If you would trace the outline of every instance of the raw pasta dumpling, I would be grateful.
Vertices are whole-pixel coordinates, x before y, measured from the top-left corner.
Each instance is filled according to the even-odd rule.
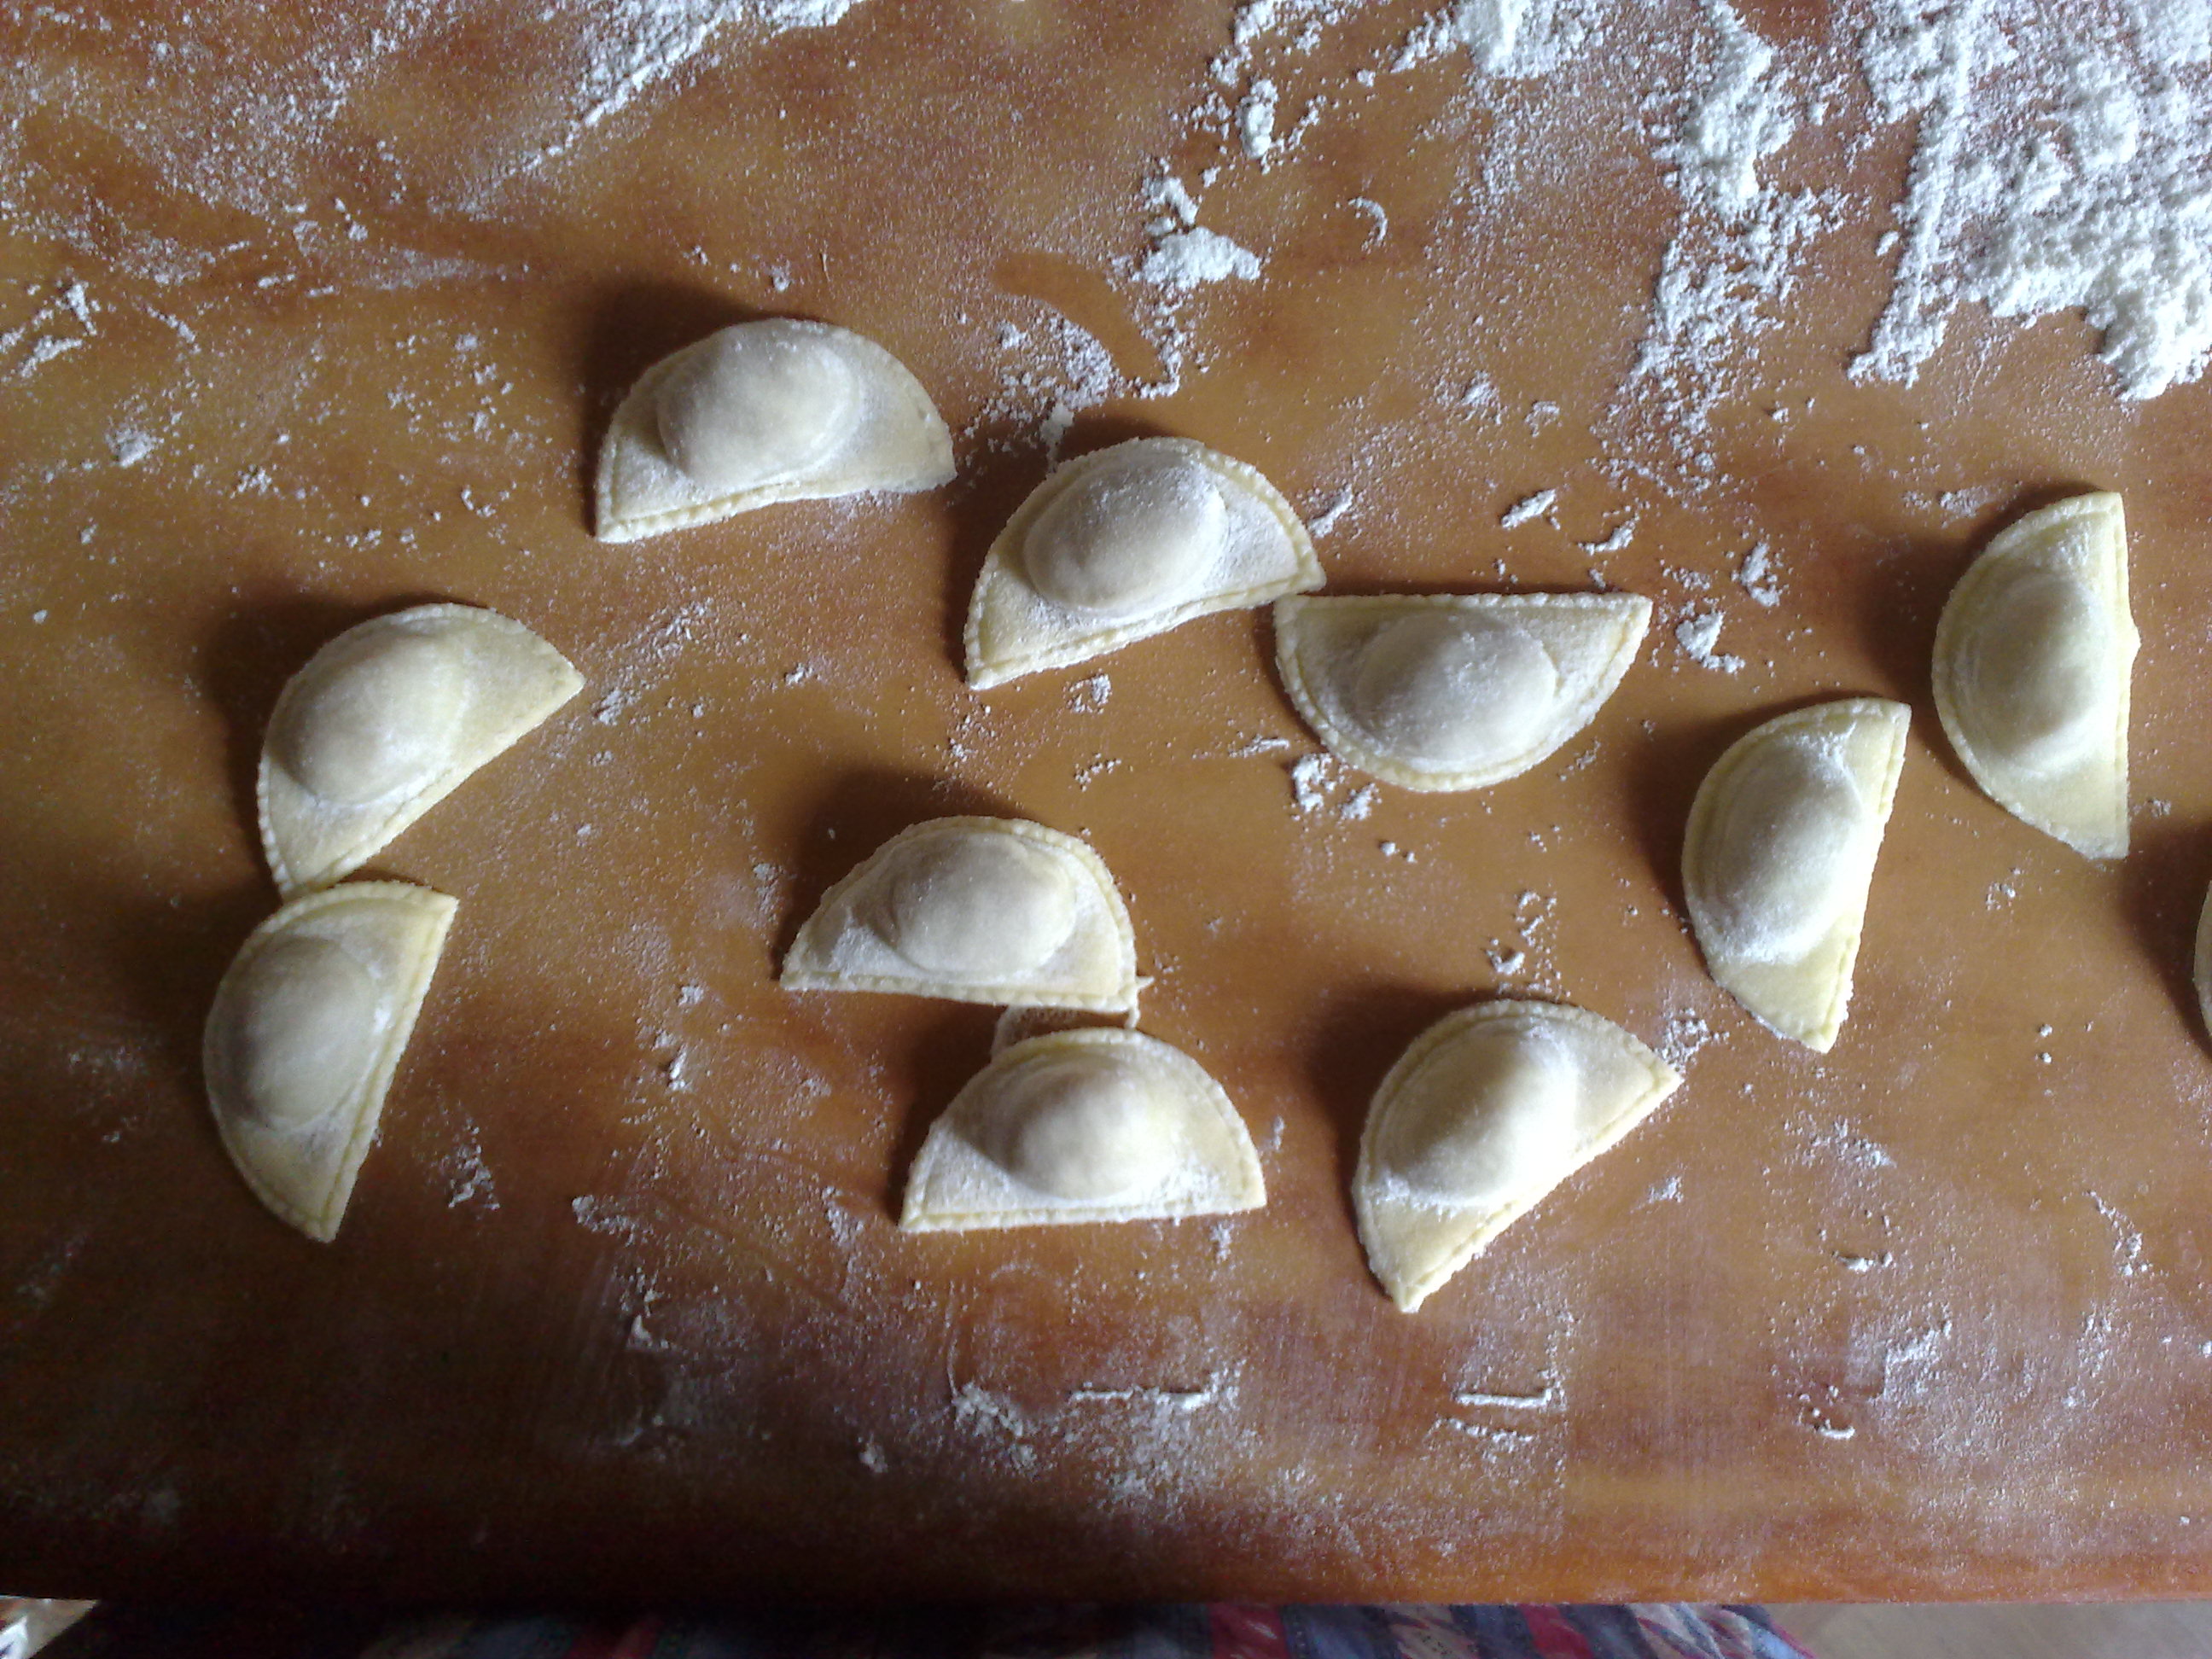
[[[1133,928],[1123,901],[1102,859],[1081,841],[1026,821],[969,817],[931,820],[902,831],[831,889],[800,929],[784,960],[780,981],[786,988],[898,992],[984,1003],[1133,1012],[1139,993]]]
[[[262,840],[277,886],[287,897],[327,885],[357,868],[469,777],[575,696],[582,679],[556,648],[518,623],[488,610],[442,603],[418,607],[361,623],[325,644],[286,685],[272,714],[261,758],[258,790]]]
[[[596,530],[603,541],[621,542],[717,520],[779,501],[831,497],[867,491],[915,492],[942,485],[954,476],[949,433],[915,375],[879,344],[848,330],[815,322],[771,318],[730,326],[671,355],[647,371],[617,410],[602,448],[597,481]]]
[[[1847,1008],[1873,870],[1901,771],[1910,714],[1904,705],[1879,699],[1849,699],[1802,708],[1764,723],[1733,744],[1707,773],[1692,807],[1683,855],[1686,896],[1698,941],[1714,978],[1768,1027],[1820,1053],[1832,1048]]]
[[[1600,1016],[1561,1004],[1508,1000],[1482,1004],[1449,1015],[1416,1038],[1383,1079],[1369,1109],[1352,1192],[1360,1233],[1372,1269],[1401,1310],[1413,1311],[1504,1229],[1577,1170],[1617,1142],[1679,1085],[1679,1075],[1632,1036]]]
[[[2140,641],[2130,611],[2124,513],[2120,495],[2107,492],[2075,496],[2027,514],[1995,537],[1956,585],[1939,621],[1934,658],[1934,693],[1939,720],[1963,763],[1987,794],[2016,817],[2093,858],[2118,858],[2127,852],[2128,727],[2131,667]]]
[[[900,1226],[909,1231],[963,1230],[1042,1224],[1171,1218],[1257,1208],[1266,1201],[1261,1171],[1249,1134],[1222,1089],[1194,1060],[1166,1043],[1133,1031],[1090,1028],[1037,1036],[1009,1047],[965,1086],[932,1127],[911,1170]]]
[[[1289,597],[1275,605],[1277,663],[1285,688],[1306,722],[1330,750],[1348,763],[1391,783],[1421,791],[1471,790],[1517,775],[1545,757],[1587,725],[1629,668],[1649,624],[1651,604],[1636,594]]]
[[[1303,523],[1278,491],[1255,469],[1189,440],[1156,438],[1130,441],[1071,461],[1049,476],[1021,506],[988,552],[971,600],[965,635],[968,680],[979,690],[1042,670],[1079,663],[1209,613],[1251,606],[1322,586],[1323,575]]]
[[[249,935],[220,984],[204,1033],[204,1071],[220,1139],[250,1188],[273,1212],[319,1242],[333,1239],[376,1130],[386,1095],[437,964],[457,902],[429,890],[397,883],[359,883],[309,895],[286,906]]]

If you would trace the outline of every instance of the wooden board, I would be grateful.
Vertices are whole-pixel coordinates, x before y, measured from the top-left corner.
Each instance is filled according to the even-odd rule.
[[[659,1598],[750,1595],[1469,1599],[2155,1595],[2212,1583],[2212,1297],[2203,1287],[2212,1068],[2186,980],[2190,933],[2212,864],[2205,387],[2120,402],[2078,319],[1997,325],[1972,313],[1911,388],[1847,378],[1888,289],[1877,244],[1912,143],[1847,100],[1778,162],[1842,204],[1771,331],[1738,343],[1702,432],[1632,372],[1680,204],[1617,86],[1540,153],[1525,141],[1557,94],[1471,77],[1463,54],[1389,71],[1420,9],[1379,3],[1250,49],[1313,125],[1264,170],[1222,143],[1207,64],[1230,46],[1221,3],[865,4],[832,28],[776,33],[750,22],[617,60],[579,46],[615,26],[490,0],[463,10],[66,6],[9,21],[0,422],[0,1563],[41,1593]],[[1314,750],[1273,681],[1265,615],[1234,614],[979,698],[957,676],[957,626],[983,547],[1042,471],[1054,402],[1075,409],[1071,453],[1141,432],[1188,434],[1258,465],[1308,514],[1346,502],[1321,548],[1334,586],[1355,590],[1616,586],[1652,595],[1662,624],[1589,733],[1526,777],[1471,796],[1359,795],[1349,775],[1300,811],[1287,769]],[[495,606],[559,644],[590,689],[375,860],[459,898],[458,922],[338,1242],[316,1247],[265,1215],[225,1163],[200,1094],[198,1024],[230,953],[275,903],[250,817],[261,727],[286,676],[340,628],[430,597]],[[1121,880],[1153,975],[1143,1023],[1221,1079],[1262,1146],[1270,1204],[1229,1222],[902,1237],[890,1223],[926,1126],[988,1053],[992,1012],[895,997],[782,996],[772,964],[823,888],[908,822],[982,810],[1087,835]],[[1571,999],[1688,1060],[1680,1094],[1409,1318],[1368,1277],[1344,1190],[1369,1092],[1413,1034],[1469,999],[1513,990]],[[2127,494],[2137,615],[2135,853],[2101,868],[2008,818],[1967,781],[1935,726],[1926,659],[1940,602],[1983,537],[2023,506],[2091,485]],[[719,323],[762,313],[820,316],[877,337],[917,372],[959,435],[960,480],[931,495],[799,506],[619,548],[588,537],[588,471],[600,424],[641,368]],[[1900,697],[1916,721],[1844,1035],[1825,1059],[1770,1036],[1709,982],[1680,915],[1680,826],[1705,767],[1757,720],[1835,693]],[[1144,179],[1160,161],[1205,190],[1201,221],[1263,256],[1263,276],[1168,298],[1145,281]],[[1687,659],[1671,625],[1717,606],[1734,675]],[[1771,610],[1733,581],[1761,540],[1781,577]],[[1794,52],[1814,23],[1773,3],[1744,16]],[[1554,515],[1508,532],[1504,509],[1550,487]],[[1182,342],[1180,387],[1134,395]]]

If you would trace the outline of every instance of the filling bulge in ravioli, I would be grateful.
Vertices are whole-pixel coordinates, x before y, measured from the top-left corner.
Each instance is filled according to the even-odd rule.
[[[853,366],[826,333],[742,326],[711,337],[667,374],[657,390],[654,411],[658,434],[666,454],[684,474],[706,489],[736,491],[787,480],[828,456],[852,427],[860,394]]]
[[[1222,1088],[1188,1055],[1131,1029],[1092,1028],[1048,1033],[1012,1044],[969,1080],[929,1130],[908,1176],[900,1226],[912,1232],[1070,1223],[1164,1219],[1251,1209],[1265,1202],[1265,1182],[1249,1134]]]
[[[1153,1079],[1144,1068],[1119,1060],[1111,1051],[1078,1050],[1044,1056],[1024,1069],[1001,1090],[988,1152],[1018,1180],[1048,1194],[1068,1200],[1107,1200],[1153,1189],[1170,1176],[1176,1160],[1176,1135]]]
[[[1540,642],[1522,629],[1481,614],[1429,610],[1411,613],[1379,627],[1360,652],[1347,691],[1352,713],[1371,738],[1391,752],[1412,760],[1456,766],[1481,765],[1517,754],[1530,745],[1549,720],[1561,686],[1558,669]]]
[[[1011,836],[976,836],[941,838],[919,847],[899,863],[886,889],[881,923],[888,943],[908,960],[930,971],[966,975],[1030,969],[1049,959],[1073,932],[1076,920],[1076,896],[1068,874],[1048,854]]]
[[[1826,936],[1856,895],[1871,823],[1856,782],[1834,754],[1816,742],[1784,740],[1771,743],[1747,759],[1712,828],[1717,854],[1700,872],[1701,899],[1717,943],[1753,961],[1774,962],[1800,957]]]
[[[373,1061],[382,1026],[384,995],[370,972],[339,943],[319,936],[301,936],[277,940],[246,963],[235,990],[236,1022],[210,1055],[221,1074],[213,1081],[253,1121],[271,1130],[301,1130],[324,1121],[362,1086]]]
[[[2062,771],[2079,763],[2109,732],[2113,720],[2112,629],[2094,595],[2077,576],[2027,564],[2008,574],[1997,591],[1985,599],[1981,635],[1958,680],[1962,710],[1977,731],[1986,734],[2011,764],[2038,773]]]
[[[1579,1080],[1574,1058],[1540,1026],[1502,1020],[1470,1030],[1457,1045],[1419,1073],[1397,1098],[1375,1150],[1382,1167],[1421,1199],[1455,1206],[1492,1206],[1512,1202],[1530,1169],[1549,1167],[1571,1152]]]
[[[383,1103],[442,949],[455,905],[449,897],[400,883],[351,883],[295,899],[263,923],[245,942],[218,987],[203,1033],[203,1072],[219,1139],[251,1189],[274,1213],[321,1242],[335,1237],[360,1168],[374,1139]]]
[[[1620,1139],[1679,1085],[1680,1077],[1626,1030],[1586,1011],[1559,1004],[1512,1000],[1476,1005],[1444,1017],[1415,1039],[1380,1084],[1370,1105],[1352,1185],[1354,1207],[1370,1264],[1398,1308],[1411,1313],[1492,1241],[1572,1174]]]
[[[466,687],[462,659],[444,636],[388,630],[355,634],[334,641],[318,678],[287,704],[271,739],[280,759],[295,779],[318,797],[345,805],[361,805],[418,782],[446,764],[458,736]]]
[[[1226,533],[1226,507],[1219,489],[1204,464],[1183,452],[1134,451],[1062,493],[1039,514],[1024,542],[1023,563],[1030,585],[1047,598],[1072,609],[1106,617],[1123,617],[1154,610],[1180,596],[1217,559]]]

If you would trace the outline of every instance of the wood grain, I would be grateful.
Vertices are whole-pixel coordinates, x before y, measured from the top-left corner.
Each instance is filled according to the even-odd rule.
[[[586,124],[536,7],[486,3],[406,40],[305,137],[222,100],[246,84],[301,94],[351,24],[301,5],[250,28],[221,8],[83,6],[3,26],[47,97],[11,132],[1,326],[63,338],[72,281],[97,308],[87,342],[0,381],[0,1559],[47,1594],[701,1600],[743,1595],[1569,1599],[2181,1594],[2212,1583],[2212,1318],[2203,1186],[2212,1073],[2186,981],[2189,937],[2212,865],[2205,387],[2117,403],[2077,320],[1960,324],[1913,388],[1846,378],[1886,289],[1875,247],[1910,139],[1791,152],[1846,204],[1783,329],[1698,434],[1622,393],[1677,203],[1621,94],[1502,195],[1482,159],[1527,88],[1484,91],[1458,59],[1358,86],[1425,14],[1394,3],[1352,15],[1282,73],[1340,104],[1277,166],[1225,165],[1204,222],[1265,252],[1265,279],[1191,296],[1181,388],[1083,408],[1070,450],[1168,431],[1251,460],[1310,514],[1352,491],[1322,558],[1346,591],[1589,586],[1591,541],[1634,515],[1603,576],[1679,616],[1718,604],[1739,675],[1689,664],[1663,626],[1583,739],[1493,790],[1295,811],[1285,763],[1313,749],[1273,679],[1264,615],[1217,616],[1112,657],[1103,707],[1079,708],[1077,670],[970,695],[956,674],[958,618],[988,540],[1042,472],[1054,307],[1139,378],[1173,344],[1141,283],[1146,170],[1223,161],[1187,118],[1228,35],[1222,4],[865,4],[832,30],[729,36],[605,119]],[[231,951],[275,903],[248,813],[261,726],[284,678],[339,628],[429,597],[497,607],[568,652],[590,690],[390,848],[370,872],[455,894],[459,920],[338,1242],[317,1248],[263,1213],[222,1158],[196,1073],[199,1020]],[[813,898],[887,835],[925,816],[1012,812],[1090,837],[1123,884],[1154,986],[1143,1022],[1220,1079],[1264,1146],[1269,1206],[1232,1222],[904,1237],[890,1224],[921,1131],[988,1054],[991,1011],[888,997],[783,996],[771,968]],[[1367,1276],[1344,1191],[1368,1094],[1406,1041],[1449,1009],[1507,989],[1565,997],[1692,1060],[1680,1095],[1408,1319]],[[2136,685],[2136,851],[2100,868],[2010,819],[1970,786],[1936,729],[1926,665],[1937,608],[1981,538],[2019,508],[2091,484],[2126,494],[2142,655]],[[790,507],[619,549],[586,533],[592,443],[637,371],[723,320],[817,315],[878,338],[920,375],[960,436],[961,480],[939,495]],[[1680,826],[1702,771],[1736,735],[1790,705],[1840,693],[1900,698],[1916,721],[1844,1036],[1826,1058],[1771,1038],[1709,982],[1680,916]],[[1760,539],[1783,573],[1779,605],[1749,605],[1731,574]],[[228,55],[165,69],[149,43],[215,32]],[[1505,507],[1556,486],[1556,521],[1501,531]],[[1495,419],[1457,405],[1475,374],[1496,384]]]

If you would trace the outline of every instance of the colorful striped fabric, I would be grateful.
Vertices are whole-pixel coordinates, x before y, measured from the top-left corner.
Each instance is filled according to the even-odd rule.
[[[544,1619],[420,1626],[378,1641],[362,1659],[1813,1659],[1755,1607],[1697,1604],[1589,1605],[1425,1604],[1285,1606],[1218,1603],[1114,1607],[1058,1607],[912,1611],[868,1616],[786,1613],[705,1620],[645,1619],[623,1626]]]

